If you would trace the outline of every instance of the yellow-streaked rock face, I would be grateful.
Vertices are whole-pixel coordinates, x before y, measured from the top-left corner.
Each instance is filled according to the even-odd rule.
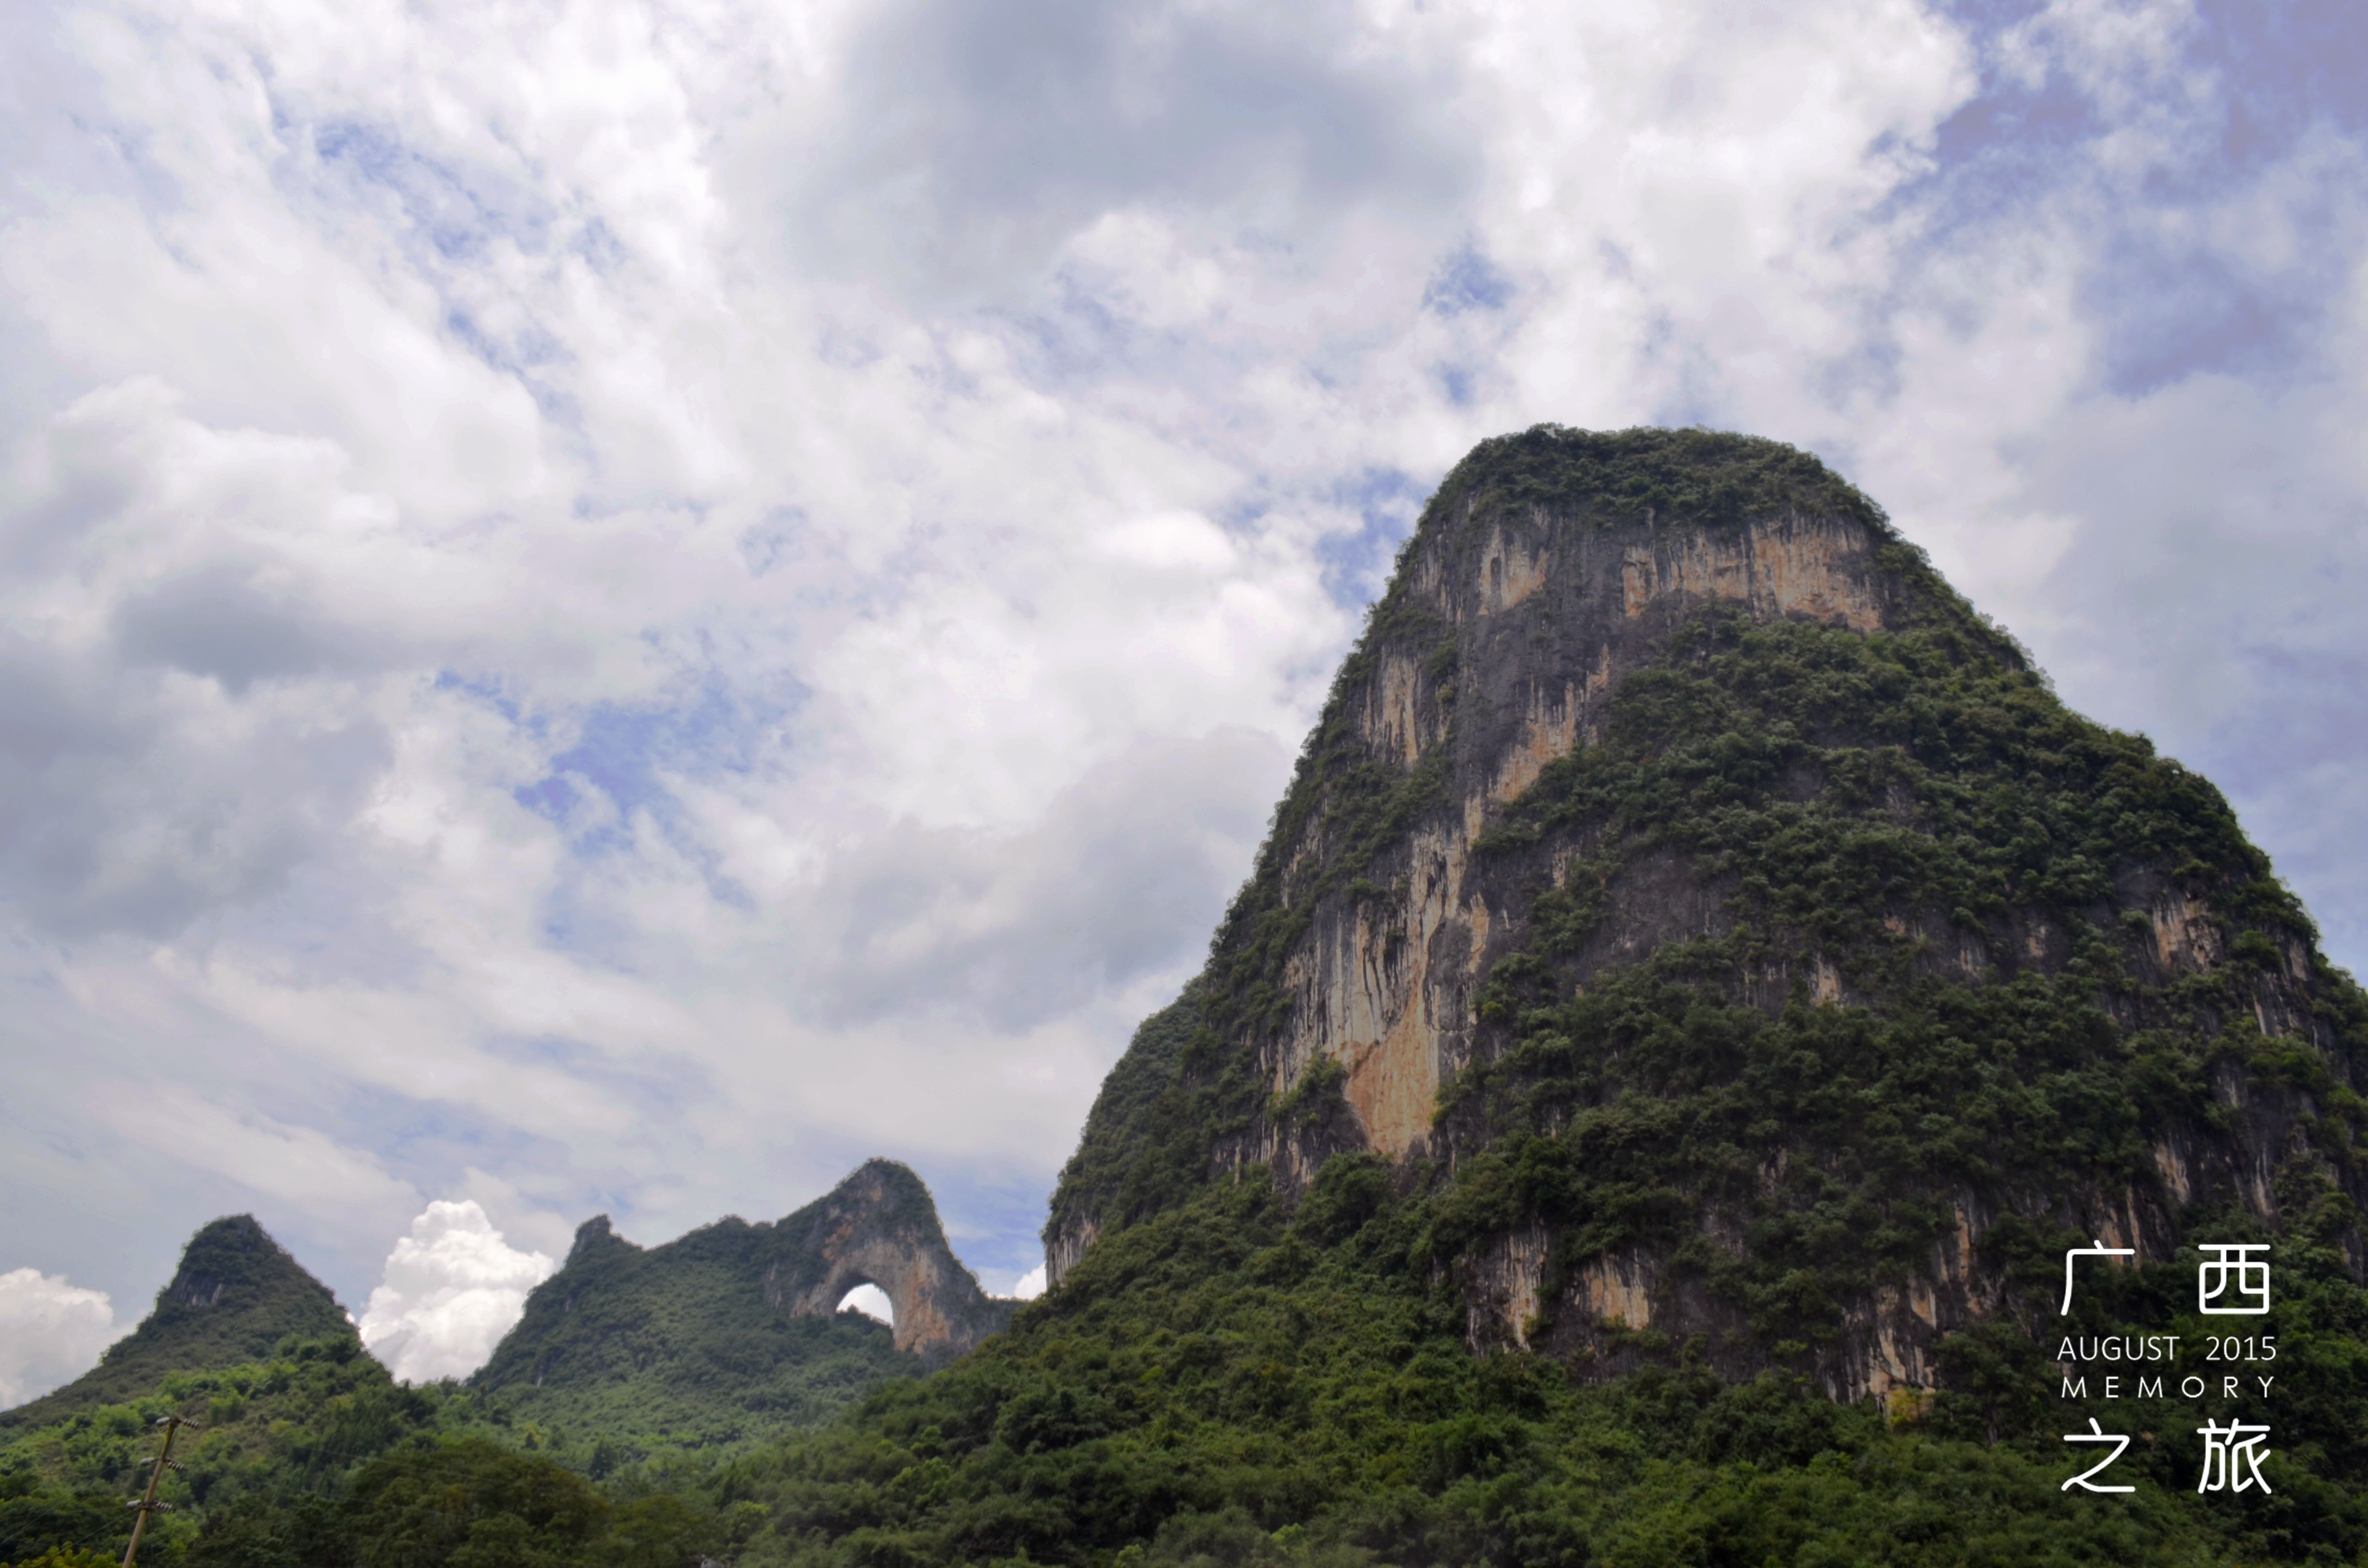
[[[1754,521],[1738,530],[1714,532],[1689,528],[1627,547],[1622,561],[1622,606],[1631,618],[1642,616],[1654,602],[1677,595],[1735,602],[1767,619],[1799,613],[1871,631],[1882,624],[1881,606],[1869,578],[1852,566],[1864,557],[1866,542],[1863,528],[1851,523],[1792,516]]]
[[[1458,659],[1451,675],[1426,676],[1423,647],[1383,648],[1351,701],[1360,736],[1375,758],[1410,772],[1444,757],[1452,803],[1409,835],[1397,876],[1378,891],[1326,897],[1284,972],[1292,1005],[1283,1038],[1267,1052],[1272,1090],[1284,1095],[1321,1059],[1338,1062],[1364,1146],[1399,1159],[1426,1152],[1440,1085],[1460,1062],[1474,1025],[1475,997],[1492,940],[1500,934],[1484,891],[1466,885],[1470,849],[1498,811],[1600,731],[1614,687],[1630,671],[1658,657],[1665,629],[1706,602],[1730,603],[1760,619],[1803,616],[1866,630],[1881,624],[1884,590],[1873,560],[1879,542],[1861,523],[1786,515],[1719,530],[1614,527],[1510,508],[1468,531],[1479,543],[1458,552],[1445,536],[1410,564],[1416,598],[1452,630]],[[1242,1153],[1297,1168],[1288,1137],[1275,1130]],[[1839,1000],[1839,977],[1820,964],[1812,983],[1819,1000]],[[1295,865],[1315,855],[1313,841],[1295,849]]]
[[[2150,912],[2157,960],[2167,971],[2202,972],[2214,968],[2220,959],[2220,935],[2206,911],[2197,901],[2173,888],[2159,893]]]
[[[1534,533],[1508,536],[1502,526],[1490,531],[1481,558],[1474,602],[1479,614],[1501,613],[1520,605],[1545,585],[1547,562],[1543,546],[1532,541],[1550,531],[1551,520],[1542,512],[1532,512],[1531,520]]]
[[[1418,665],[1413,658],[1400,653],[1384,659],[1362,712],[1362,732],[1376,750],[1410,767],[1418,760],[1425,742],[1417,716]]]

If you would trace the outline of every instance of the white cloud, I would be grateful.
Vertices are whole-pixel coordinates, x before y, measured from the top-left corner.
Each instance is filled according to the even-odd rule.
[[[1021,1300],[1032,1300],[1041,1295],[1046,1288],[1047,1271],[1044,1265],[1040,1264],[1019,1277],[1008,1292],[1011,1297]]]
[[[92,1369],[106,1347],[130,1330],[117,1327],[108,1294],[73,1286],[62,1276],[51,1276],[27,1267],[0,1274],[0,1409],[9,1408],[47,1392]]]
[[[364,1343],[404,1383],[465,1377],[485,1364],[503,1335],[520,1319],[528,1293],[554,1271],[553,1259],[541,1252],[522,1252],[509,1246],[476,1200],[431,1201],[386,1258],[382,1283],[372,1292],[359,1326]]]

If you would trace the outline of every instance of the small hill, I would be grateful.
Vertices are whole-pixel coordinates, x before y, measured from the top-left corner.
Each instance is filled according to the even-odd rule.
[[[626,1450],[658,1447],[711,1448],[825,1421],[890,1379],[915,1376],[962,1353],[1008,1323],[1013,1304],[987,1298],[947,1246],[932,1199],[917,1175],[895,1162],[872,1160],[826,1196],[780,1221],[751,1223],[733,1216],[649,1249],[618,1236],[605,1215],[584,1223],[562,1268],[530,1295],[521,1320],[471,1383],[517,1418],[548,1426],[566,1440],[596,1433]],[[894,1329],[836,1308],[847,1291],[865,1282],[880,1286],[894,1308]]]
[[[195,1233],[184,1249],[178,1268],[137,1331],[108,1349],[96,1369],[65,1387],[0,1415],[0,1428],[37,1426],[74,1412],[128,1402],[153,1392],[169,1373],[209,1370],[267,1359],[284,1339],[359,1341],[349,1317],[328,1289],[309,1273],[248,1214],[216,1219]]]
[[[403,1387],[349,1335],[282,1343],[268,1360],[199,1371],[176,1371],[139,1398],[0,1432],[0,1563],[118,1562],[133,1522],[124,1502],[148,1480],[139,1458],[154,1452],[153,1421],[168,1413],[199,1417],[178,1433],[159,1499],[169,1506],[143,1535],[140,1561],[167,1568],[271,1568],[398,1561],[417,1568],[469,1562],[548,1568],[684,1568],[704,1557],[728,1557],[755,1521],[692,1496],[649,1496],[651,1477],[627,1468],[597,1483],[583,1475],[595,1448],[554,1453],[533,1429],[504,1425],[474,1392],[448,1382]]]

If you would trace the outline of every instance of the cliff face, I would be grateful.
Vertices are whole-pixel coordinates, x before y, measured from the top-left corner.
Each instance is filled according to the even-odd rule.
[[[1757,619],[1801,617],[1863,631],[1884,627],[1885,608],[1910,602],[1905,587],[1876,563],[1886,540],[1868,520],[1783,511],[1714,531],[1657,521],[1652,512],[1602,524],[1561,521],[1542,504],[1501,505],[1476,518],[1424,540],[1401,570],[1406,591],[1393,613],[1423,630],[1383,641],[1344,697],[1361,765],[1436,776],[1438,801],[1366,872],[1378,894],[1316,892],[1307,934],[1282,966],[1289,1022],[1259,1052],[1271,1091],[1286,1095],[1318,1062],[1338,1064],[1360,1144],[1397,1159],[1430,1152],[1436,1098],[1444,1077],[1472,1056],[1479,985],[1494,960],[1523,944],[1521,865],[1474,865],[1472,848],[1554,761],[1600,738],[1612,694],[1627,677],[1667,658],[1672,630],[1705,605],[1731,606]],[[1724,903],[1691,877],[1649,877],[1612,927],[1611,959],[1635,954],[1672,937],[1717,931]],[[1297,1180],[1311,1149],[1268,1121],[1232,1157],[1275,1160]],[[1335,824],[1311,812],[1288,853],[1283,882],[1322,862]]]
[[[0,1415],[0,1425],[35,1426],[79,1410],[147,1395],[171,1372],[211,1369],[267,1358],[282,1339],[344,1339],[359,1346],[356,1331],[332,1293],[290,1256],[249,1214],[219,1219],[200,1228],[187,1244],[175,1274],[160,1290],[152,1312],[131,1335],[109,1347],[97,1367],[76,1381]]]
[[[2161,1260],[2198,1233],[2288,1234],[2311,1211],[2359,1269],[2360,1240],[2328,1203],[2362,1191],[2350,1146],[2368,1035],[2358,990],[2316,953],[2311,927],[2206,783],[2063,710],[2011,642],[1975,615],[1855,491],[1789,448],[1708,433],[1539,431],[1483,445],[1441,486],[1332,692],[1252,876],[1214,940],[1209,971],[1141,1036],[1098,1103],[1045,1232],[1055,1282],[1098,1236],[1252,1165],[1293,1194],[1332,1156],[1365,1153],[1445,1199],[1432,1260],[1465,1298],[1473,1343],[1533,1346],[1608,1373],[1688,1338],[1736,1375],[1773,1361],[1812,1370],[1839,1396],[1934,1385],[1951,1333],[2034,1303],[2046,1247],[2096,1237]]]

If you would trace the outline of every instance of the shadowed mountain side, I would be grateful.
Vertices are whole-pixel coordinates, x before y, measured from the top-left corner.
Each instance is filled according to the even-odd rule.
[[[0,1415],[0,1427],[38,1426],[71,1413],[146,1396],[171,1372],[208,1370],[265,1359],[284,1339],[356,1339],[356,1329],[332,1293],[272,1239],[251,1215],[239,1215],[212,1221],[190,1237],[174,1277],[158,1294],[154,1307],[132,1335],[110,1346],[92,1372],[49,1394]]]

